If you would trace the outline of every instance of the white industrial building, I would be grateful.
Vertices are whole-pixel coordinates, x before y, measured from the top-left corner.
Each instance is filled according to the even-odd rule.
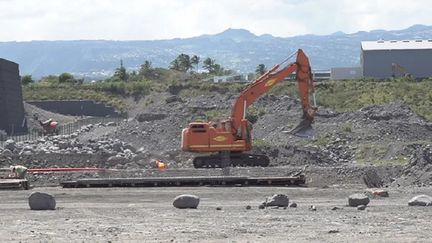
[[[377,41],[365,41],[361,42],[361,64],[364,77],[381,78],[385,78],[409,76],[416,78],[421,78],[432,77],[432,40],[418,40],[386,41],[381,40]]]

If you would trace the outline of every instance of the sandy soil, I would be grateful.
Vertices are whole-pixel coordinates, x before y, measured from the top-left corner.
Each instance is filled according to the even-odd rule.
[[[365,211],[359,211],[355,208],[347,207],[347,196],[352,193],[365,191],[363,186],[349,185],[329,188],[283,187],[206,187],[184,188],[111,188],[65,189],[54,187],[36,188],[32,190],[51,193],[56,197],[58,210],[52,211],[30,211],[26,200],[31,191],[0,191],[0,232],[0,242],[124,242],[265,242],[348,242],[429,242],[432,235],[431,227],[432,207],[410,207],[406,204],[412,196],[422,193],[432,195],[432,187],[416,187],[389,189],[390,198],[373,199]],[[275,193],[283,193],[298,204],[298,208],[278,209],[258,209],[258,205],[268,196]],[[198,209],[183,210],[175,209],[172,205],[173,197],[185,193],[191,193],[202,197]],[[311,205],[316,205],[317,211],[308,210]],[[253,209],[245,210],[246,205],[251,205]],[[331,210],[335,205],[341,209]],[[222,210],[215,209],[222,206]]]

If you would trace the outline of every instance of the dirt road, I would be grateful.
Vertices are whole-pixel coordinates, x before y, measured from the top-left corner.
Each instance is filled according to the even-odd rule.
[[[51,193],[56,197],[58,210],[52,211],[30,211],[27,202],[27,196],[32,191],[0,191],[0,232],[0,242],[16,241],[29,242],[193,242],[327,242],[345,241],[358,242],[391,242],[430,241],[432,234],[431,227],[432,207],[408,207],[407,202],[412,196],[422,193],[432,195],[432,187],[389,189],[390,198],[373,199],[365,211],[359,211],[355,208],[346,207],[348,195],[355,192],[363,192],[364,186],[346,186],[326,188],[270,187],[206,187],[184,188],[110,188],[64,189],[56,187],[36,188],[32,190]],[[276,193],[283,193],[298,204],[298,208],[258,209],[258,205],[268,196]],[[185,210],[175,209],[172,205],[173,197],[185,193],[190,193],[202,197],[198,209]],[[308,210],[311,205],[316,205],[317,211]],[[252,209],[246,210],[246,205],[251,205]],[[341,209],[330,210],[335,206]],[[222,206],[222,210],[215,209]]]

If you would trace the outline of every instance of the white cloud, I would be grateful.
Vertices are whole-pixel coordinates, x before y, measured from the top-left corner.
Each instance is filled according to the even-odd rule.
[[[217,0],[107,0],[45,0],[41,1],[27,0],[0,0],[0,25],[3,29],[0,33],[0,41],[24,40],[93,39],[135,40],[140,39],[162,39],[180,37],[189,37],[207,33],[210,34],[220,32],[230,27],[235,28],[245,28],[256,34],[270,33],[276,36],[292,36],[302,34],[329,34],[340,30],[346,32],[355,32],[361,30],[384,29],[402,29],[414,24],[432,24],[432,16],[429,12],[431,3],[426,0],[414,0],[410,1],[394,0],[365,0],[361,1],[343,0],[324,0],[320,1],[306,0]]]

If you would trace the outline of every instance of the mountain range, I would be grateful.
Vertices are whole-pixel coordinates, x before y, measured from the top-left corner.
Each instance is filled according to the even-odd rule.
[[[310,58],[313,69],[328,69],[332,67],[358,66],[360,59],[360,41],[379,40],[432,39],[432,26],[415,25],[406,29],[400,30],[384,30],[362,31],[348,34],[341,32],[337,32],[330,35],[303,35],[283,38],[266,34],[258,36],[245,29],[228,29],[220,33],[212,35],[203,35],[191,38],[162,40],[119,41],[103,40],[43,41],[13,42],[0,42],[0,57],[16,62],[20,65],[20,75],[30,74],[37,78],[47,75],[68,72],[89,78],[102,77],[111,74],[120,64],[121,59],[128,70],[137,70],[145,60],[151,61],[154,67],[167,67],[172,60],[181,53],[200,56],[202,61],[207,57],[213,58],[224,67],[241,73],[254,72],[257,65],[262,63],[269,67],[284,60],[299,48],[303,49]]]

